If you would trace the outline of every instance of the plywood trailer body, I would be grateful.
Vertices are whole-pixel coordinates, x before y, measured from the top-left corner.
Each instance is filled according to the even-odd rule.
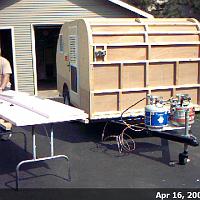
[[[182,18],[168,19],[104,19],[82,19],[65,23],[61,29],[57,50],[57,72],[58,90],[62,95],[64,87],[64,94],[69,94],[71,104],[87,112],[91,120],[96,119],[116,118],[120,116],[123,110],[149,94],[160,96],[166,99],[181,93],[186,93],[190,95],[198,110],[200,106],[200,25],[198,21],[194,19],[186,19]],[[138,115],[143,111],[147,101],[142,101],[126,113],[128,115]]]

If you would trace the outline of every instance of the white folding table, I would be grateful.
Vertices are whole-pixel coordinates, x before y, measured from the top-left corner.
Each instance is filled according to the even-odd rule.
[[[33,158],[29,160],[25,160],[19,163],[16,168],[16,188],[18,191],[19,185],[19,169],[23,164],[36,162],[48,160],[52,159],[63,158],[69,161],[68,157],[65,155],[54,155],[54,145],[53,141],[54,137],[53,127],[54,123],[59,122],[78,120],[83,120],[83,121],[87,120],[88,116],[85,112],[81,110],[61,103],[46,99],[41,99],[37,97],[33,96],[29,96],[27,93],[11,91],[6,91],[1,93],[0,94],[0,117],[10,122],[15,126],[32,126],[32,148]],[[40,124],[51,124],[50,129],[50,145],[51,149],[50,152],[50,156],[47,157],[37,158],[35,131],[35,126]]]

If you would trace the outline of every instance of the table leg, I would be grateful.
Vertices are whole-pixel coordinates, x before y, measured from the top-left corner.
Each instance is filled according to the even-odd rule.
[[[39,158],[37,158],[36,153],[36,143],[35,132],[35,128],[36,127],[32,126],[32,145],[33,155],[33,159],[29,160],[26,160],[22,161],[17,165],[16,170],[16,190],[20,189],[19,188],[19,175],[20,167],[25,164],[29,163],[38,162],[54,159],[63,158],[68,162],[68,177],[69,179],[67,180],[71,181],[71,175],[70,171],[69,158],[65,155],[55,155],[54,157],[54,151],[53,134],[54,136],[53,131],[53,124],[51,124],[51,131],[50,129],[51,133],[51,156],[47,157]]]

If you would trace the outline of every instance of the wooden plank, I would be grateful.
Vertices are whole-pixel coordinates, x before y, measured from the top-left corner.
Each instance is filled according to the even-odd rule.
[[[92,115],[93,114],[97,112],[103,112],[118,111],[118,106],[119,96],[118,98],[119,94],[117,93],[110,93],[105,94],[94,94],[93,105],[93,111]]]
[[[140,35],[139,34],[135,35],[105,35],[107,36],[103,35],[94,35],[93,38],[93,42],[95,45],[99,45],[99,43],[106,44],[111,44],[109,45],[116,44],[121,44],[126,43],[124,44],[132,43],[130,44],[135,43],[143,43],[144,41],[144,35]]]
[[[161,31],[148,31],[148,34],[151,35],[173,35],[171,34],[176,35],[196,35],[200,34],[200,31],[170,31],[168,32],[160,30]],[[120,32],[122,31],[117,32],[113,32],[109,31],[111,32],[93,32],[92,34],[93,36],[104,35],[104,36],[109,35],[107,36],[112,35],[136,35],[140,34],[143,35],[147,32],[144,31],[138,32],[131,31],[133,32]]]
[[[162,23],[160,24],[165,23],[171,23],[169,24],[176,23],[184,23],[182,24],[188,23],[188,25],[190,21],[190,23],[195,21],[192,20],[192,18],[150,18],[152,19],[146,18],[136,18],[135,21],[142,23]]]
[[[189,26],[193,26],[195,25],[194,20],[192,23],[188,21],[189,22],[177,22],[173,21],[175,22],[166,21],[166,17],[164,22],[160,21],[155,22],[151,21],[150,21],[143,23],[141,21],[139,22],[140,19],[138,20],[136,17],[135,21],[138,21],[139,23],[140,24],[132,22],[127,23],[129,22],[125,22],[121,23],[123,22],[114,23],[107,21],[107,23],[103,22],[105,23],[100,22],[102,23],[96,23],[94,22],[89,24],[93,27],[97,26],[96,27],[100,26],[100,27],[104,26],[103,27],[107,26],[111,27],[109,26],[117,26],[115,25],[122,26],[133,26],[144,25],[142,26],[149,25],[175,25],[173,26],[180,25]]]
[[[149,33],[148,26],[149,25],[145,25],[144,27],[145,31],[145,41],[143,42],[148,43],[149,42],[148,31]]]
[[[173,88],[172,91],[172,96],[175,97],[176,97],[176,88]]]
[[[187,61],[189,62],[200,61],[200,58],[172,58],[170,59],[159,59],[143,60],[131,60],[131,61],[129,60],[123,61],[124,64],[129,64],[144,63],[162,63],[171,62],[169,63],[174,62],[187,62]],[[120,64],[121,62],[122,61],[117,60],[115,61],[99,62],[92,62],[90,63],[96,65],[109,64]]]
[[[152,87],[136,88],[130,88],[120,89],[116,89],[100,90],[96,90],[92,91],[92,93],[97,94],[115,93],[124,92],[128,92],[141,91],[156,90],[160,90],[164,89],[162,90],[177,88],[175,89],[179,89],[183,88],[181,89],[194,88],[199,88],[200,86],[200,84],[186,84],[184,85],[177,85],[161,86]]]
[[[143,64],[124,64],[123,67],[122,76],[122,80],[123,84],[122,87],[123,89],[128,88],[137,88],[141,87],[141,88],[145,87],[145,65]]]
[[[95,53],[97,50],[96,51],[96,46],[97,45],[93,46],[93,61],[96,62],[97,62],[97,57],[96,59]]]
[[[124,76],[124,67],[125,67],[123,63],[122,62],[119,66],[119,78],[118,76],[119,80],[119,89],[122,89],[124,85],[124,82],[126,78],[124,80],[123,74]]]
[[[103,61],[106,62],[107,60],[107,45],[104,45],[103,49],[106,53],[104,57],[103,56]]]
[[[90,91],[88,89],[86,90],[82,87],[80,85],[80,89],[81,103],[81,107],[79,108],[83,109],[88,115],[90,112]]]
[[[119,69],[119,65],[98,65],[100,66],[94,65],[94,71],[93,78],[94,76],[93,82],[94,86],[94,90],[99,90],[114,89],[118,89],[120,84],[119,75],[120,71]]]
[[[147,93],[147,91],[140,91],[136,92],[123,92],[122,95],[122,111],[126,109],[137,102],[137,101],[141,100],[141,99],[146,97]],[[131,109],[129,110],[139,109],[144,108],[146,104],[146,101],[145,100],[136,105]]]
[[[150,44],[148,43],[150,42],[149,37],[149,24],[146,24],[145,28],[147,32],[147,42],[148,46],[147,51],[147,59],[148,61],[151,60],[151,48],[152,48]],[[145,87],[149,87],[150,86],[149,83],[149,79],[150,81],[149,76],[150,74],[148,73],[150,72],[149,69],[149,64],[151,63],[147,62],[145,64]],[[149,90],[148,93],[150,92]]]
[[[152,55],[152,45],[150,44],[148,44],[147,51],[147,60],[151,60],[152,56],[151,53]]]
[[[172,34],[180,36],[178,35],[194,35],[192,34],[196,35],[200,34],[200,31],[168,31],[168,32],[160,30],[161,31],[150,31],[147,33],[154,35],[154,34],[159,35],[172,35]]]
[[[125,60],[145,60],[146,58],[146,54],[147,48],[145,47],[140,46],[136,47],[126,47],[120,46],[122,47],[108,47],[107,56],[108,61],[119,61],[123,62]]]
[[[119,78],[118,76],[119,80],[119,89],[122,89],[124,84],[123,74],[124,72],[124,65],[122,62],[119,66]],[[118,102],[118,110],[121,111],[122,109],[122,93],[123,92],[119,91]]]
[[[199,83],[198,76],[200,72],[199,69],[199,63],[197,62],[180,62],[179,64],[178,77],[177,77],[179,81],[178,80],[178,84],[182,85],[185,84],[197,84]]]
[[[104,26],[91,26],[92,32],[127,32],[125,33],[130,32],[134,32],[138,31],[136,32],[144,31],[144,27],[141,25],[133,25],[135,26],[130,25],[122,26],[118,25],[112,26],[106,26],[102,25]]]
[[[179,46],[174,45],[172,46],[152,46],[152,59],[173,59],[180,58],[178,59],[185,58],[199,58],[199,45],[195,45]]]
[[[92,89],[90,92],[90,112],[89,117],[90,117],[94,114],[95,110],[95,100],[94,102],[95,98],[95,94]]]
[[[149,42],[152,43],[164,43],[162,42],[169,43],[186,44],[192,42],[198,42],[199,44],[199,35],[197,34],[187,34],[179,35],[173,34],[169,35],[171,34],[166,35],[165,33],[165,35],[153,34],[149,34]]]
[[[151,63],[153,64],[149,64],[149,85],[150,87],[165,86],[173,85],[174,83],[174,63],[153,63],[155,64]]]
[[[161,42],[147,43],[149,44],[138,42],[132,42],[134,43],[128,42],[130,43],[95,43],[92,45],[96,46],[100,47],[99,48],[106,45],[106,46],[111,47],[117,47],[124,46],[122,47],[133,46],[170,46],[174,45],[179,46],[183,45],[187,46],[188,45],[199,45],[200,43],[200,42]]]
[[[174,67],[174,83],[175,85],[179,85],[179,63],[181,62],[176,61]]]
[[[121,111],[123,110],[122,99],[123,101],[123,96],[122,92],[119,92],[118,97],[118,110]]]
[[[173,30],[175,29],[179,30],[177,31],[197,31],[197,29],[195,25],[194,26],[176,25],[176,28],[175,27],[173,24],[171,25],[149,25],[149,31],[161,31],[159,30],[167,32],[175,31]]]
[[[145,65],[145,72],[144,81],[145,79],[144,84],[145,87],[149,87],[149,63],[148,61]]]
[[[134,31],[128,32],[117,31],[119,32],[109,31],[111,32],[94,32],[92,33],[93,37],[96,36],[131,36],[140,35],[144,35],[145,33],[144,31],[138,32]]]

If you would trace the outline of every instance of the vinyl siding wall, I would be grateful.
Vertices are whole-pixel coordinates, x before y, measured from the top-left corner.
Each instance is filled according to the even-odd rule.
[[[7,0],[0,3],[0,27],[10,26],[14,26],[14,31],[16,60],[16,64],[17,80],[18,90],[28,92],[31,94],[35,94],[34,81],[34,74],[32,54],[32,43],[31,28],[31,24],[35,23],[50,24],[61,24],[67,21],[79,18],[88,17],[134,17],[134,13],[124,9],[105,0],[41,0]]]

